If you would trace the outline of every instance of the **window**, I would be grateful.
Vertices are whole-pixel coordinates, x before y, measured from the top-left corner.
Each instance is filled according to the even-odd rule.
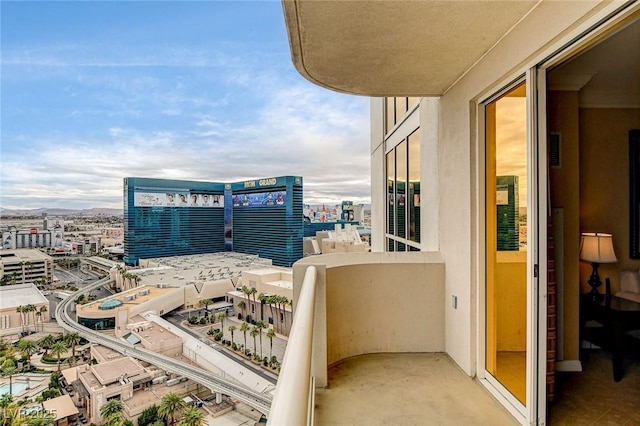
[[[389,134],[396,124],[400,123],[407,114],[407,112],[411,111],[418,102],[420,98],[416,97],[387,97],[385,100],[385,134]]]
[[[420,130],[416,129],[407,137],[403,139],[386,153],[387,217],[387,251],[419,251],[420,235],[420,152]]]

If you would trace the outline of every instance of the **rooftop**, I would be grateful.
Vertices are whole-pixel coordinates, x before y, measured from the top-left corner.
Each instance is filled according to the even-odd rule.
[[[65,395],[44,401],[42,405],[45,410],[55,415],[55,420],[63,419],[69,416],[77,415],[79,412],[73,401],[69,395],[65,393]]]
[[[123,305],[126,306],[138,305],[159,296],[175,290],[177,289],[173,287],[160,288],[153,286],[141,286],[133,289],[112,295],[105,299],[98,300],[82,305],[78,305],[78,313],[97,312],[95,311],[105,310],[105,307],[101,308],[107,302],[112,301],[113,308]],[[129,300],[125,300],[129,297],[133,296],[134,294],[136,297]],[[122,302],[121,304],[117,304],[117,301]]]
[[[116,381],[122,376],[125,375],[131,377],[135,376],[144,372],[144,369],[135,361],[131,358],[127,357],[123,357],[108,362],[102,363],[92,366],[93,373],[100,382],[105,385]]]
[[[23,261],[40,261],[51,260],[52,258],[48,255],[39,250],[35,249],[16,249],[14,250],[0,250],[0,263],[13,263]]]
[[[141,269],[134,269],[127,271],[140,277],[142,285],[150,285],[165,284],[173,286],[182,286],[199,282],[207,282],[230,279],[230,286],[235,287],[243,271],[267,268],[271,269],[271,260],[262,258],[256,255],[244,254],[232,252],[215,253],[143,259],[140,260]]]
[[[33,284],[30,283],[26,284],[21,284],[5,286],[0,286],[0,310],[9,309],[30,304],[36,305],[43,304],[49,304],[49,302]]]

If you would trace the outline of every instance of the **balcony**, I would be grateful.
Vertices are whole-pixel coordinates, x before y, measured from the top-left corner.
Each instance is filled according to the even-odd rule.
[[[426,424],[472,424],[480,419],[487,424],[518,424],[480,384],[463,373],[445,353],[445,264],[439,253],[411,252],[407,253],[345,253],[308,257],[294,264],[294,300],[295,318],[269,418],[269,424],[323,425],[328,424]]]

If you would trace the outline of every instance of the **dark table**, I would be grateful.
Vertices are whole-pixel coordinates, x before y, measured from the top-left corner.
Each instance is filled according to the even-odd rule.
[[[627,339],[632,339],[625,333],[631,330],[640,329],[640,303],[635,302],[630,300],[613,296],[606,297],[604,301],[594,302],[587,294],[581,296],[580,310],[581,314],[581,335],[584,330],[584,323],[588,320],[594,320],[603,324],[605,333],[605,349],[610,350],[612,354],[613,374],[615,382],[619,382],[624,374],[623,365]]]

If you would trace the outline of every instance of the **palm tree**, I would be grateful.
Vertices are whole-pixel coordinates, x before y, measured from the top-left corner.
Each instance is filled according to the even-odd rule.
[[[246,306],[246,302],[243,300],[236,305],[242,310],[242,318],[244,321],[246,317],[245,312]]]
[[[27,357],[28,364],[28,368],[32,367],[31,366],[31,356],[38,350],[38,346],[36,342],[30,340],[24,339],[20,339],[17,345],[18,349],[22,352],[25,357]]]
[[[246,286],[243,285],[241,289],[241,292],[246,296],[247,300],[247,308],[249,307],[250,297],[249,299],[250,293],[250,288]]]
[[[217,314],[217,318],[221,321],[221,330],[224,330],[226,314],[226,312],[220,312]]]
[[[3,374],[8,376],[9,378],[9,394],[12,394],[12,378],[15,373],[16,373],[17,369],[13,358],[6,358],[2,365],[2,372]]]
[[[55,426],[55,415],[52,413],[44,411],[41,411],[27,417],[26,420],[26,425],[31,426]]]
[[[199,410],[195,407],[188,407],[185,412],[182,420],[180,421],[179,426],[206,426],[207,422],[206,420]]]
[[[49,334],[39,339],[38,344],[40,347],[45,349],[44,357],[45,356],[47,356],[51,347],[52,347],[55,342],[55,341],[54,337],[50,334]]]
[[[101,406],[99,410],[101,418],[106,421],[112,419],[116,416],[121,417],[123,408],[122,403],[119,399],[114,399],[109,400]]]
[[[229,327],[229,333],[231,333],[231,344],[233,347],[233,332],[236,331],[237,327],[235,325],[231,324]]]
[[[158,411],[158,415],[162,418],[168,421],[169,426],[173,425],[175,421],[175,417],[181,414],[185,407],[185,403],[181,395],[174,392],[171,392],[164,395],[159,406]]]
[[[272,322],[275,326],[275,319],[273,311],[274,297],[273,295],[270,295],[266,297],[265,304],[266,302],[269,306],[271,312],[271,316]]]
[[[212,300],[210,299],[203,299],[198,302],[198,304],[200,307],[204,307],[206,312],[208,312],[208,307],[212,302]]]
[[[264,358],[263,357],[262,348],[263,348],[262,339],[262,330],[266,328],[267,328],[264,322],[264,321],[261,320],[256,323],[256,328],[258,329],[260,341],[261,348],[260,353],[260,359]]]
[[[77,344],[81,341],[81,338],[78,332],[71,332],[65,335],[63,340],[64,340],[67,346],[71,346],[72,350],[72,357],[75,357],[75,348]]]
[[[250,328],[247,322],[243,322],[240,328],[240,331],[242,331],[244,335],[244,344],[245,350],[247,346],[246,339],[246,335]]]
[[[271,339],[270,340],[270,353],[269,357],[271,360],[272,355],[273,339],[276,336],[275,331],[273,328],[269,328],[268,332],[267,333],[267,338]]]
[[[255,326],[251,328],[250,335],[253,339],[254,345],[254,356],[257,352],[256,345],[256,338],[260,332],[257,326]]]
[[[25,329],[25,322],[24,317],[25,311],[24,309],[25,307],[21,305],[20,305],[16,307],[16,312],[20,314],[22,330],[22,333],[24,333]]]
[[[255,316],[257,316],[256,298],[255,295],[257,293],[257,289],[255,287],[251,287],[249,291],[249,295],[253,296],[253,301],[254,311]]]
[[[39,309],[37,313],[37,314],[40,318],[41,324],[41,331],[43,331],[43,326],[42,319],[44,316],[44,312],[45,314],[48,310],[48,309],[46,305],[42,305]]]
[[[28,304],[26,307],[27,311],[27,316],[28,314],[28,313],[32,313],[34,328],[34,332],[37,332],[36,323],[36,316],[35,314],[37,310],[37,308],[36,306],[32,304]]]
[[[62,340],[57,342],[52,346],[50,351],[52,355],[57,356],[58,372],[62,371],[61,370],[61,355],[67,351],[68,349],[64,341],[63,342]]]
[[[10,393],[4,393],[4,394],[0,396],[0,408],[4,410],[10,406],[13,402],[14,396]]]
[[[293,301],[288,299],[288,298],[283,296],[283,320],[284,330],[287,335],[288,335],[287,326],[287,320],[286,307],[287,305],[292,306]]]

